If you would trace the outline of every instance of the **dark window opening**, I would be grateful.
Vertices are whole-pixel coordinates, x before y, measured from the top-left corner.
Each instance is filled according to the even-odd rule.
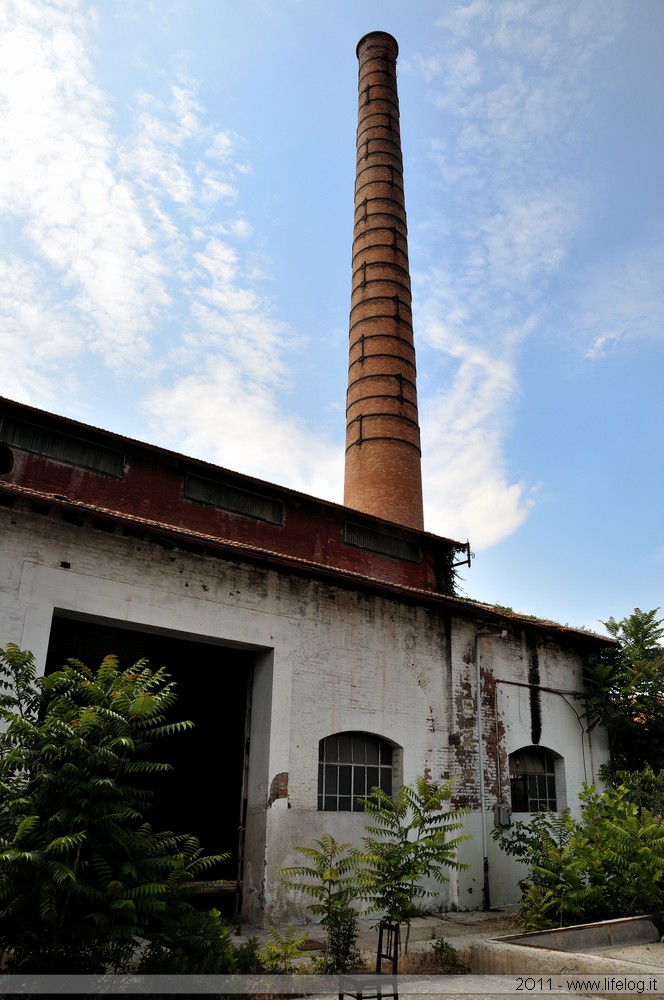
[[[557,811],[555,760],[553,754],[542,748],[531,745],[509,755],[511,802],[513,812],[530,812]]]
[[[14,464],[14,457],[10,448],[4,445],[0,445],[0,475],[8,474],[13,470]]]
[[[393,746],[386,741],[370,734],[355,732],[348,732],[333,735],[321,740],[319,746],[318,811],[363,811],[363,803],[371,796],[372,787],[380,787],[387,795],[392,795],[393,781]]]

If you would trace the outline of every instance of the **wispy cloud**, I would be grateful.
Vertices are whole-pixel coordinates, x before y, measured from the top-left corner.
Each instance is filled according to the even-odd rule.
[[[664,287],[661,280],[664,269],[664,243],[649,241],[641,246],[624,248],[618,255],[599,264],[579,291],[577,306],[580,330],[575,331],[586,346],[585,357],[592,360],[602,357],[622,344],[645,342],[664,342],[664,327],[661,320],[664,315]]]
[[[309,430],[301,419],[284,411],[269,386],[242,378],[234,362],[218,354],[209,357],[193,371],[170,386],[155,391],[146,401],[146,409],[163,437],[173,446],[179,445],[188,454],[202,456],[223,466],[315,495],[339,500],[343,458],[342,447],[323,441],[315,431]]]
[[[67,386],[67,376],[60,360],[76,352],[76,345],[72,343],[69,311],[62,307],[45,283],[42,269],[19,257],[11,255],[0,261],[0,284],[3,290],[0,300],[0,344],[2,391],[12,397],[50,405],[72,386]],[[53,379],[54,373],[60,376]]]
[[[251,243],[255,226],[236,211],[237,179],[245,172],[244,141],[233,132],[213,130],[204,123],[203,111],[192,94],[180,87],[169,105],[142,97],[142,108],[125,161],[135,171],[137,182],[145,187],[148,208],[164,235],[163,258],[170,261],[170,286],[180,298],[178,316],[185,328],[174,337],[157,366],[159,377],[156,387],[144,395],[141,407],[159,441],[253,475],[338,499],[341,486],[341,446],[328,443],[288,410],[288,396],[301,337],[278,316],[266,290],[266,274]],[[168,206],[171,201],[180,206],[177,214]],[[192,157],[192,146],[201,154]],[[217,209],[211,204],[216,194]]]
[[[69,312],[69,339],[74,353],[84,345],[100,353],[108,364],[145,357],[153,308],[167,300],[160,264],[130,186],[116,170],[107,103],[95,83],[85,45],[91,26],[86,13],[78,4],[52,5],[9,2],[3,6],[0,36],[0,92],[5,140],[0,151],[0,212],[17,220],[13,236],[42,271],[42,280],[34,283],[37,290],[57,281],[61,290],[60,308]],[[21,275],[13,273],[11,256],[7,259],[9,288]],[[25,331],[4,330],[5,336],[20,338]]]
[[[253,242],[256,228],[238,207],[240,184],[252,171],[243,137],[212,122],[198,99],[195,81],[178,75],[164,95],[137,92],[129,128],[123,136],[114,131],[111,102],[98,86],[89,52],[96,24],[85,4],[8,0],[0,14],[0,94],[5,140],[0,151],[0,208],[13,249],[0,262],[3,296],[0,306],[0,341],[6,361],[0,371],[0,392],[45,406],[76,391],[78,365],[94,358],[109,377],[134,384],[137,404],[150,423],[153,439],[252,473],[330,495],[340,491],[341,448],[321,441],[283,406],[290,379],[289,352],[295,352],[301,340],[275,314],[273,305],[264,291],[266,267]]]
[[[475,0],[453,6],[439,21],[442,32],[434,54],[422,54],[411,63],[427,83],[431,101],[440,114],[440,131],[431,141],[431,156],[436,165],[445,205],[443,222],[434,211],[414,235],[415,244],[432,263],[415,276],[420,299],[418,332],[427,353],[420,351],[419,368],[435,365],[442,389],[425,397],[424,458],[428,524],[459,537],[469,536],[478,549],[497,543],[523,523],[539,486],[511,479],[505,452],[519,399],[519,343],[547,324],[547,294],[566,266],[573,242],[584,222],[584,181],[572,170],[589,101],[588,77],[595,55],[616,36],[619,5],[589,0],[582,5],[525,0],[498,4]]]
[[[448,283],[448,277],[438,273],[432,280],[419,321],[426,351],[420,353],[420,370],[432,353],[444,355],[448,377],[438,371],[436,380],[440,387],[435,392],[425,391],[421,407],[425,500],[428,529],[460,539],[470,538],[478,551],[495,544],[515,531],[524,520],[535,496],[535,489],[522,482],[510,482],[504,456],[505,439],[509,432],[514,408],[519,392],[515,360],[518,343],[529,333],[528,322],[523,330],[512,329],[511,344],[506,333],[500,343],[492,347],[475,327],[471,309]]]

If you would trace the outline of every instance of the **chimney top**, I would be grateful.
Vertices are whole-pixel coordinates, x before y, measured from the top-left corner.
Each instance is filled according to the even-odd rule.
[[[390,33],[382,31],[373,31],[364,35],[359,41],[356,48],[356,54],[359,59],[360,48],[370,39],[377,42],[387,43],[392,45],[394,52],[394,58],[397,58],[399,50],[397,41]]]

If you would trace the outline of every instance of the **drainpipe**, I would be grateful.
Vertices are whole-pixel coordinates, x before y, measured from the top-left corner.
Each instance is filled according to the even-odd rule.
[[[482,829],[483,873],[483,910],[490,911],[490,898],[488,840],[485,782],[484,775],[484,753],[483,728],[481,674],[480,663],[480,640],[487,638],[506,638],[508,632],[504,629],[500,631],[489,631],[477,632],[475,636],[475,659],[476,677],[477,719],[478,760],[479,774],[479,795]]]

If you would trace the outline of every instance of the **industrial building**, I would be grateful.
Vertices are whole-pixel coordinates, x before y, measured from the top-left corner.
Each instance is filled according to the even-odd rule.
[[[469,806],[461,860],[469,864],[440,889],[436,905],[474,908],[513,901],[518,894],[514,865],[491,840],[491,827],[541,809],[577,809],[582,783],[594,781],[608,754],[603,734],[585,727],[582,702],[584,666],[611,640],[461,598],[455,594],[455,574],[470,558],[469,542],[433,536],[424,530],[415,359],[396,77],[397,44],[390,35],[375,31],[359,42],[359,92],[344,504],[334,504],[12,401],[0,399],[0,646],[11,641],[33,652],[42,671],[54,669],[73,656],[95,665],[106,653],[117,653],[125,666],[142,657],[169,668],[180,689],[178,716],[196,721],[195,735],[181,737],[167,794],[157,795],[154,823],[197,834],[208,852],[233,854],[227,873],[245,920],[259,924],[304,916],[282,886],[276,871],[296,861],[294,848],[328,832],[341,841],[359,841],[365,826],[360,802],[376,784],[388,791],[419,776],[453,782],[455,804]]]

